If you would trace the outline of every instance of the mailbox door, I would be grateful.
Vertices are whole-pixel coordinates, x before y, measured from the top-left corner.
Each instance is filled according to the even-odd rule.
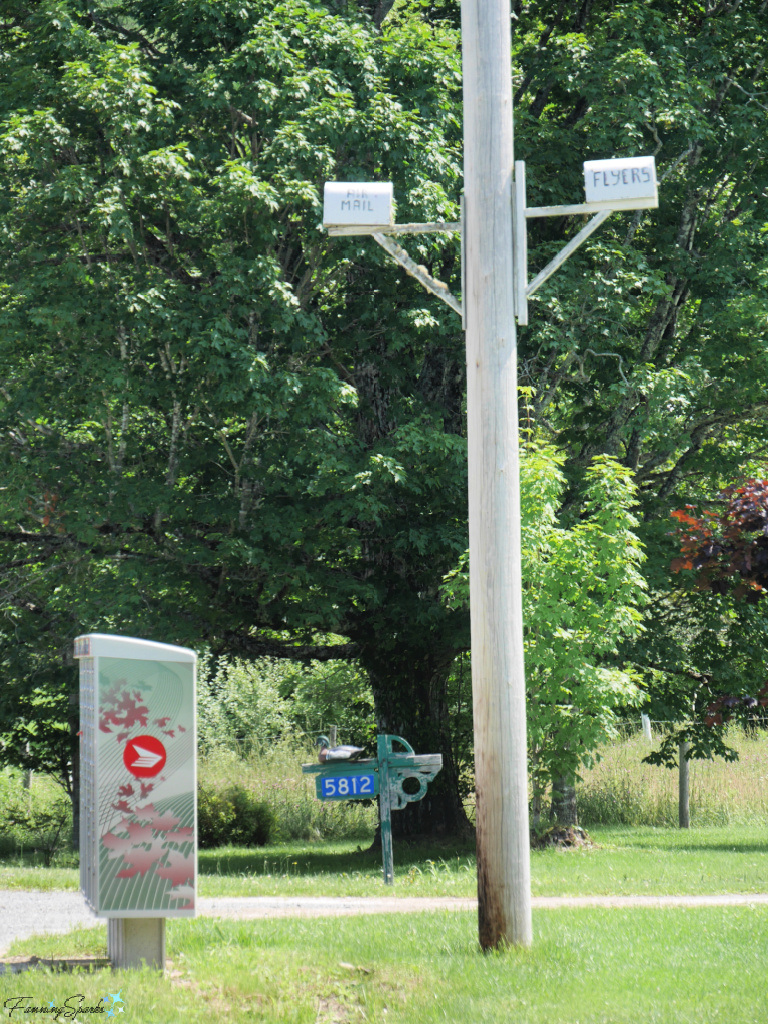
[[[102,657],[98,658],[99,717],[97,771],[98,811],[98,911],[108,916],[182,916],[194,914],[196,876],[195,707],[194,664],[187,662],[155,661]]]

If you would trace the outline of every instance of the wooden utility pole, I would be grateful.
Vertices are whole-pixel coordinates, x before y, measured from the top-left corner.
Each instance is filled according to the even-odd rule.
[[[477,853],[480,945],[485,949],[508,943],[527,945],[532,942],[525,696],[522,623],[516,335],[513,284],[512,176],[514,163],[511,58],[511,16],[509,0],[461,0],[464,98],[465,283],[463,301],[466,319],[468,415],[470,583],[477,817]]]

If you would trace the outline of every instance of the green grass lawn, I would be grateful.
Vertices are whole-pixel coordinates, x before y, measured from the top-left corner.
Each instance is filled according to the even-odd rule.
[[[35,1005],[60,1004],[80,992],[86,1005],[95,1005],[108,993],[120,993],[125,1012],[118,1018],[126,1024],[172,1024],[176,1022],[255,1021],[267,1024],[342,1024],[365,1021],[380,1024],[430,1024],[434,1022],[525,1024],[764,1024],[768,1017],[768,907],[680,909],[583,909],[534,912],[534,948],[483,954],[478,950],[474,913],[431,913],[319,920],[287,919],[238,922],[204,919],[168,922],[169,975],[162,980],[145,971],[66,975],[39,972],[0,977],[0,1004],[27,996]],[[104,955],[104,927],[16,943],[14,950],[52,956],[87,952]],[[46,1016],[26,1013],[24,1020],[51,1020]]]
[[[699,894],[768,892],[768,825],[694,828],[690,829],[597,827],[590,831],[598,846],[592,849],[567,851],[549,850],[532,852],[532,890],[534,895],[568,895]],[[473,846],[395,844],[396,885],[387,891],[381,881],[381,860],[378,852],[363,850],[354,842],[299,843],[245,850],[235,848],[199,852],[199,891],[202,896],[268,895],[326,895],[475,896],[476,880]],[[0,863],[0,888],[78,889],[79,879],[75,868],[22,867],[10,859]]]

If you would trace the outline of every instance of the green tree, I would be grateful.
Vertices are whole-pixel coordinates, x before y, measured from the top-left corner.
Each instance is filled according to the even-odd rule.
[[[365,240],[329,240],[318,227],[323,180],[392,179],[403,219],[454,218],[461,186],[458,4],[445,1],[386,3],[349,4],[117,0],[99,7],[85,0],[3,1],[2,12],[0,295],[3,621],[0,655],[10,701],[0,713],[25,735],[44,726],[29,704],[32,691],[51,703],[51,733],[62,730],[73,672],[64,662],[73,633],[85,628],[121,629],[210,646],[234,656],[357,657],[371,679],[381,726],[446,755],[446,768],[427,800],[398,819],[406,827],[461,826],[446,683],[453,657],[468,644],[467,612],[444,609],[438,583],[466,547],[463,343],[454,314],[423,294]],[[732,478],[765,442],[766,307],[766,7],[763,0],[584,0],[515,2],[516,155],[527,160],[530,205],[573,202],[580,197],[582,159],[655,152],[661,182],[659,211],[615,214],[538,294],[519,338],[521,379],[535,390],[532,417],[565,455],[565,513],[580,506],[594,455],[614,455],[634,476],[654,609],[671,595],[667,513]],[[433,273],[459,291],[459,242],[434,235],[408,243]],[[581,225],[573,216],[530,224],[530,266],[534,273]],[[350,641],[332,654],[314,638],[329,631]],[[652,678],[674,664],[674,646],[664,642]]]
[[[645,633],[622,645],[622,654],[643,677],[654,717],[674,718],[687,728],[693,703],[738,670],[760,673],[761,617],[683,592],[669,565],[674,556],[669,511],[689,503],[700,504],[733,480],[745,477],[766,442],[767,335],[766,320],[768,189],[765,49],[768,32],[768,9],[763,2],[589,1],[574,6],[545,1],[516,6],[516,157],[526,159],[530,206],[574,202],[581,193],[582,159],[652,153],[657,158],[660,209],[613,215],[531,302],[531,325],[520,331],[522,379],[535,389],[534,417],[566,456],[564,469],[571,486],[565,504],[579,503],[585,470],[596,453],[611,454],[632,471],[638,490],[639,535],[649,556],[643,570],[650,588]],[[537,221],[530,229],[532,273],[539,269],[580,225],[579,217]],[[693,747],[702,757],[719,748],[716,733],[698,734]]]
[[[393,179],[402,217],[447,220],[457,215],[460,183],[457,40],[449,28],[434,31],[417,19],[396,19],[380,33],[364,11],[334,12],[310,0],[280,3],[116,3],[100,8],[74,0],[37,5],[5,5],[2,30],[8,83],[0,95],[2,331],[3,588],[4,758],[19,758],[13,735],[43,735],[36,693],[50,702],[50,730],[59,730],[58,761],[68,762],[71,742],[60,725],[76,677],[69,654],[73,635],[91,629],[123,631],[201,646],[235,657],[356,658],[372,680],[380,728],[407,735],[419,750],[446,750],[446,769],[420,814],[453,829],[463,821],[447,736],[446,680],[456,651],[465,645],[466,614],[446,610],[438,596],[439,582],[465,545],[465,448],[462,413],[463,352],[459,321],[405,278],[367,240],[328,240],[319,223],[324,180]],[[458,241],[430,236],[412,249],[440,277],[458,281]],[[348,639],[346,646],[315,641],[330,630]]]
[[[649,671],[649,693],[656,716],[670,723],[658,748],[647,760],[672,767],[677,763],[680,742],[690,743],[692,757],[709,758],[716,755],[735,760],[738,754],[726,742],[727,723],[739,720],[749,729],[750,719],[763,716],[768,700],[768,626],[763,599],[765,591],[767,483],[763,480],[750,479],[725,489],[700,512],[691,506],[671,513],[678,527],[671,535],[677,551],[670,564],[677,580],[676,588],[653,609],[656,628],[640,639],[631,655]]]
[[[639,569],[645,558],[636,535],[637,520],[631,510],[637,498],[630,472],[609,456],[597,456],[587,471],[583,507],[559,513],[567,483],[562,467],[564,457],[547,444],[530,442],[522,444],[520,464],[522,531],[523,606],[529,754],[534,790],[534,817],[540,814],[542,792],[551,786],[554,792],[553,805],[561,821],[575,818],[574,784],[580,765],[591,764],[598,746],[616,735],[617,713],[628,705],[639,705],[645,698],[636,678],[622,663],[619,652],[621,642],[640,633],[646,585]],[[457,568],[447,576],[444,594],[449,604],[469,604],[468,556],[466,552]]]

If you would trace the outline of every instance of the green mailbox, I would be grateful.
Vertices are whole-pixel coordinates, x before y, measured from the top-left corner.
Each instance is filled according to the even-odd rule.
[[[332,750],[324,763],[303,765],[302,772],[315,775],[317,797],[322,800],[343,800],[379,797],[384,883],[394,884],[391,811],[404,808],[407,803],[419,801],[426,795],[428,785],[442,768],[442,754],[416,755],[409,743],[401,737],[383,734],[377,737],[377,757],[359,760],[334,760]],[[417,787],[412,793],[404,789],[405,780],[415,780]],[[394,744],[404,748],[402,752],[394,750]]]

